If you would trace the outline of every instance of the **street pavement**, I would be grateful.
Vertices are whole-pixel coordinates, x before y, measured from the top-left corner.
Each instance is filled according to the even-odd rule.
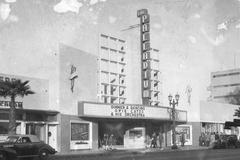
[[[58,154],[53,156],[48,159],[51,160],[240,160],[240,149],[222,149],[216,150],[204,148],[196,149],[181,148],[182,149],[174,150],[161,150],[157,149],[135,150],[122,150],[104,151],[78,152],[67,154]]]

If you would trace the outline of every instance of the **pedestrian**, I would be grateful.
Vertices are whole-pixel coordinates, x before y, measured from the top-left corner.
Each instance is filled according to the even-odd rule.
[[[109,149],[112,150],[113,148],[114,135],[112,134],[111,134],[108,141],[109,141]]]
[[[201,135],[199,137],[199,146],[203,146],[203,133],[201,133]]]
[[[211,133],[210,138],[210,145],[213,146],[215,141],[215,134],[217,133],[213,132],[215,133]]]
[[[149,135],[147,133],[145,141],[146,146],[144,147],[146,148],[150,148],[151,144],[151,139]]]
[[[180,138],[181,142],[181,146],[184,147],[185,143],[185,135],[183,131],[181,134],[181,138],[180,136],[181,140]]]
[[[158,139],[159,144],[159,148],[162,149],[163,137],[163,133],[161,132],[159,132]]]
[[[210,143],[210,133],[207,133],[206,138],[206,146],[209,147]]]
[[[155,132],[152,134],[151,145],[150,147],[152,148],[156,148],[157,143],[156,145],[157,137]]]
[[[217,131],[215,134],[215,140],[218,141],[219,139],[219,133]]]
[[[103,139],[103,146],[104,150],[108,150],[108,134],[105,133]]]
[[[202,136],[203,146],[206,146],[206,133],[203,133]]]

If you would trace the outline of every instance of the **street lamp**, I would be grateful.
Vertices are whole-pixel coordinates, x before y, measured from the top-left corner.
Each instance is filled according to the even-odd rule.
[[[175,95],[175,99],[173,99],[173,97],[170,93],[168,97],[169,103],[169,105],[172,106],[172,111],[171,116],[173,117],[171,117],[173,122],[172,129],[173,134],[172,136],[173,144],[172,149],[177,149],[176,140],[176,111],[175,106],[178,105],[178,100],[179,102],[180,95],[178,94]]]

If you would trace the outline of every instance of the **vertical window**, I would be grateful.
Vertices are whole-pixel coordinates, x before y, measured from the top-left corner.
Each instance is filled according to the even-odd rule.
[[[115,73],[117,73],[117,63],[113,62],[110,62],[110,72]]]
[[[109,65],[108,61],[105,60],[101,60],[101,70],[108,71],[109,69],[108,65]]]
[[[117,96],[117,86],[111,86],[111,95],[113,96]]]
[[[101,35],[101,40],[100,38],[101,42],[101,45],[104,46],[108,46],[108,37],[104,35]]]
[[[108,90],[108,85],[106,84],[102,84],[101,87],[102,85],[101,90],[101,94],[107,95],[109,93]]]
[[[118,61],[118,56],[116,50],[110,50],[110,60],[113,61]]]
[[[124,96],[125,94],[125,88],[123,87],[119,87],[119,96]]]
[[[118,79],[116,74],[110,74],[110,83],[113,84],[117,84],[118,83]]]
[[[109,59],[108,50],[107,48],[101,48],[101,53],[100,53],[102,58],[107,59]]]
[[[125,103],[125,99],[121,98],[120,97],[119,102],[120,104],[124,104]]]
[[[108,79],[109,79],[108,73],[102,72],[101,75],[101,82],[104,83],[108,83]]]
[[[117,103],[117,98],[115,97],[111,97],[111,103]]]

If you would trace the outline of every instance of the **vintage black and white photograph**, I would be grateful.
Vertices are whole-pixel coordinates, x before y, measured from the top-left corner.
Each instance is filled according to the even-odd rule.
[[[0,160],[18,160],[22,159],[43,160],[240,160],[240,0],[0,0]]]

